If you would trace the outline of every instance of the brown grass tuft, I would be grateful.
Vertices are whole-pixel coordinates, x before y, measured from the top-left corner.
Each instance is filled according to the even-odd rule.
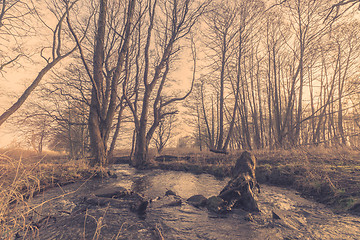
[[[301,147],[293,149],[259,150],[252,151],[258,161],[258,165],[256,171],[256,177],[260,183],[264,183],[294,188],[304,195],[313,198],[318,201],[329,205],[340,211],[349,210],[354,211],[360,202],[360,151],[345,147],[333,147],[329,148],[323,147]],[[164,154],[168,154],[182,157],[181,160],[169,162],[158,163],[159,168],[172,170],[189,171],[195,173],[209,173],[219,177],[229,176],[230,168],[234,166],[237,158],[241,155],[242,151],[236,151],[226,155],[212,153],[208,151],[190,151],[187,153],[181,150],[177,154],[176,149],[164,150]],[[184,160],[183,156],[189,156],[189,160]]]
[[[24,233],[28,232],[32,232],[33,237],[36,237],[37,228],[36,224],[30,220],[32,215],[36,215],[36,209],[30,208],[27,204],[27,200],[42,191],[48,188],[74,182],[78,180],[87,178],[100,170],[90,168],[85,160],[67,160],[64,156],[50,155],[36,155],[29,151],[22,151],[18,149],[11,149],[13,150],[0,151],[0,202],[2,203],[0,206],[0,239],[13,239],[19,231]],[[47,221],[50,219],[41,219],[38,221]]]

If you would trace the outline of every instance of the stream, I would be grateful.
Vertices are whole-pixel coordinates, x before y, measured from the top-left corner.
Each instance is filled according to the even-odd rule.
[[[260,213],[254,213],[250,215],[246,212],[238,209],[224,215],[215,214],[204,208],[197,208],[186,203],[186,199],[194,195],[200,194],[206,197],[217,195],[230,179],[217,179],[211,175],[205,174],[195,175],[190,173],[160,170],[137,170],[125,164],[112,165],[112,171],[117,174],[117,179],[93,180],[83,183],[76,183],[60,188],[51,189],[36,197],[29,203],[36,208],[39,216],[52,216],[43,221],[37,234],[31,238],[42,239],[159,239],[158,235],[154,234],[155,230],[161,233],[163,239],[332,239],[360,239],[360,217],[348,214],[335,214],[330,209],[323,205],[303,198],[295,191],[272,186],[262,185],[259,200]],[[153,199],[146,211],[146,215],[140,217],[129,210],[128,202],[117,201],[117,207],[102,206],[82,208],[81,199],[90,195],[93,190],[107,187],[123,187],[142,194],[148,199]],[[182,204],[178,206],[167,206],[164,195],[167,190],[173,190],[182,200]],[[273,211],[281,218],[273,219]],[[56,197],[65,193],[63,197]]]

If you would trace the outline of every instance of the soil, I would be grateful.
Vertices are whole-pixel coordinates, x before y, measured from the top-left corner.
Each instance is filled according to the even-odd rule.
[[[360,152],[350,152],[336,151],[336,149],[328,149],[325,153],[317,150],[311,151],[274,151],[252,152],[257,158],[258,165],[256,169],[256,178],[260,183],[283,187],[288,187],[301,193],[302,196],[330,206],[335,212],[349,212],[360,216]],[[231,175],[231,169],[242,152],[225,155],[219,155],[206,153],[188,154],[186,159],[184,156],[179,156],[177,160],[169,161],[157,162],[155,167],[160,169],[190,172],[197,174],[208,173],[220,178],[226,177]]]
[[[297,191],[262,184],[259,199],[260,214],[250,213],[240,210],[235,210],[227,214],[216,214],[204,208],[198,208],[186,203],[186,199],[192,196],[201,194],[207,198],[218,194],[221,189],[227,184],[228,178],[220,179],[208,174],[194,174],[190,173],[159,170],[136,170],[125,164],[119,164],[112,167],[118,178],[97,179],[71,184],[63,187],[47,190],[28,202],[32,209],[32,215],[26,220],[32,223],[33,229],[18,232],[15,238],[22,239],[360,239],[360,217],[347,214],[336,214],[324,205],[302,198]],[[109,188],[128,189],[129,194],[120,194],[113,198],[99,197],[95,195]],[[140,200],[138,196],[143,196],[145,200],[151,200],[144,214],[140,214],[132,209],[133,204]],[[170,190],[177,195],[164,196]]]

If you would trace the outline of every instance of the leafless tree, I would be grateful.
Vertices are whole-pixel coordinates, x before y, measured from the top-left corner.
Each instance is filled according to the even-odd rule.
[[[139,102],[132,102],[127,98],[127,102],[134,116],[135,134],[134,165],[140,167],[147,163],[148,159],[147,157],[148,147],[155,131],[159,125],[162,119],[169,115],[175,114],[178,111],[166,111],[166,107],[170,106],[185,99],[191,93],[192,85],[188,92],[182,96],[178,97],[166,97],[164,89],[169,80],[168,74],[171,70],[174,60],[181,49],[183,42],[202,13],[207,4],[207,1],[201,3],[192,0],[180,1],[175,0],[169,1],[148,1],[146,18],[147,24],[146,29],[138,29],[140,35],[144,34],[145,42],[139,45],[141,50],[143,69],[142,76],[137,75],[137,77],[142,80],[143,92],[141,99],[141,108],[136,104]],[[152,100],[152,116],[150,114],[150,106]],[[193,83],[195,78],[195,70],[194,68]],[[148,121],[150,116],[152,117],[152,122]],[[136,81],[140,84],[140,80]]]
[[[87,52],[89,45],[83,46],[78,36],[77,29],[74,28],[71,21],[71,16],[67,14],[67,23],[79,50],[79,54],[92,85],[91,98],[89,116],[89,131],[91,147],[93,157],[91,163],[93,165],[98,164],[103,165],[107,164],[107,148],[118,101],[118,88],[121,81],[121,76],[125,61],[127,51],[129,46],[133,23],[133,19],[135,7],[137,1],[133,0],[126,3],[126,1],[116,1],[100,0],[95,13],[96,20],[94,42],[93,49]],[[88,55],[92,55],[92,62],[87,59]]]
[[[57,20],[56,27],[52,28],[43,21],[42,21],[46,28],[51,31],[53,38],[52,43],[50,47],[49,56],[44,55],[47,49],[46,47],[42,48],[40,53],[41,57],[45,60],[46,64],[41,70],[33,81],[26,89],[13,105],[0,115],[0,126],[14,113],[19,109],[30,95],[33,90],[38,86],[40,82],[46,74],[62,60],[68,56],[75,51],[76,47],[71,47],[63,46],[64,34],[65,29],[64,24],[65,19],[76,2],[67,3],[67,6],[62,5],[62,7],[55,12],[53,12]],[[5,10],[8,2],[4,0],[1,2],[3,3],[2,7],[3,11]],[[3,17],[3,24],[5,24],[6,20],[5,14]],[[21,4],[21,1],[15,1],[14,4]],[[56,5],[57,7],[61,7],[61,3],[60,5]]]
[[[176,126],[176,115],[169,115],[160,122],[158,127],[155,133],[155,137],[153,138],[155,143],[156,148],[158,153],[161,154],[162,151],[166,146],[169,142],[169,140],[173,137],[174,133],[174,130]]]

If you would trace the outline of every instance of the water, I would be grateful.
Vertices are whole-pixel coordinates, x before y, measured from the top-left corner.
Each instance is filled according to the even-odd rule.
[[[53,216],[48,222],[40,226],[36,239],[100,239],[156,239],[153,229],[159,229],[166,240],[177,239],[209,239],[213,240],[234,239],[354,239],[360,239],[360,217],[347,214],[335,214],[325,206],[302,198],[296,191],[270,186],[262,185],[259,200],[260,213],[251,215],[241,210],[237,210],[225,215],[218,215],[209,211],[205,208],[197,208],[185,203],[186,199],[194,195],[201,194],[207,197],[217,195],[226,184],[229,179],[219,179],[207,174],[195,175],[190,173],[158,170],[143,170],[139,171],[127,165],[123,164],[112,166],[117,175],[118,179],[92,180],[83,185],[79,183],[68,185],[62,188],[51,189],[36,197],[28,205],[35,206],[41,220],[44,216]],[[140,217],[129,210],[129,203],[125,201],[119,207],[107,206],[90,206],[81,204],[81,199],[90,196],[96,189],[115,185],[124,187],[143,194],[146,198],[155,199],[149,206],[144,217]],[[163,196],[168,189],[177,193],[181,198],[183,203],[179,206],[167,206],[175,198]],[[273,210],[282,218],[278,221],[272,218]],[[73,209],[81,209],[82,206],[87,206],[86,210],[81,211]],[[99,230],[99,219],[103,224]],[[32,239],[30,236],[24,239]],[[67,194],[59,197],[63,193]]]
[[[181,206],[169,207],[153,204],[148,209],[146,221],[156,222],[162,226],[165,239],[360,239],[360,218],[347,214],[335,214],[325,206],[303,198],[295,191],[271,186],[262,185],[259,197],[259,204],[261,213],[252,215],[253,221],[246,220],[248,214],[240,209],[224,216],[214,214],[205,209],[199,209],[187,204],[182,204]],[[186,199],[194,195],[201,194],[207,197],[217,195],[226,184],[229,179],[220,180],[208,174],[195,175],[190,173],[159,170],[132,172],[133,181],[132,189],[141,192],[149,198],[153,199],[164,194],[168,190],[174,190],[181,198]],[[114,168],[121,179],[116,183],[121,186],[122,182],[121,175],[129,167],[125,165],[119,165]],[[272,218],[272,210],[282,217],[279,221]]]

